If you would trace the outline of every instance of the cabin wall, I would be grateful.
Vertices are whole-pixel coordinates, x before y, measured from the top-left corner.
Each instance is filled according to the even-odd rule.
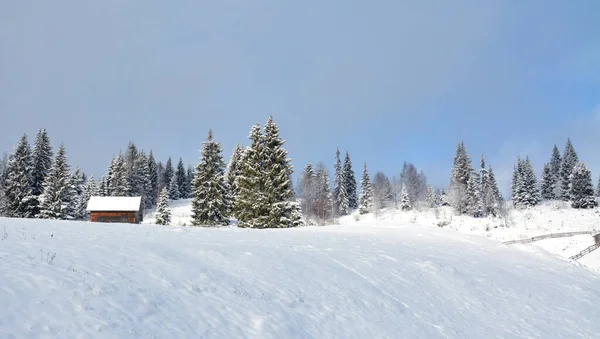
[[[138,217],[137,218],[138,212],[130,212],[108,211],[94,211],[90,213],[90,222],[121,223],[137,223],[140,221]]]

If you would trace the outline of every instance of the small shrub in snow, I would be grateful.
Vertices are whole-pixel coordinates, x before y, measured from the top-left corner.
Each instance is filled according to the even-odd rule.
[[[437,222],[437,226],[440,227],[444,227],[450,225],[450,221],[446,220],[442,221]]]

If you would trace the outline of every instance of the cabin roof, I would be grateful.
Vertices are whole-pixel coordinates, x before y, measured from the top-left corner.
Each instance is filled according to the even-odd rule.
[[[140,210],[141,202],[141,197],[111,197],[91,196],[87,206],[87,211],[103,211],[136,212]]]

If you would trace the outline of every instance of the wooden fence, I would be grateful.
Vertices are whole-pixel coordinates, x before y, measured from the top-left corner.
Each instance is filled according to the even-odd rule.
[[[599,232],[595,230],[590,230],[588,231],[578,231],[572,232],[554,233],[543,235],[537,236],[530,238],[514,240],[503,242],[501,244],[526,244],[538,241],[547,239],[556,238],[570,237],[578,235],[591,235]]]
[[[569,259],[573,260],[577,260],[586,255],[592,252],[598,248],[600,247],[600,243],[595,243],[594,245],[590,246],[579,253],[569,258]]]
[[[556,238],[570,237],[578,235],[597,235],[599,231],[595,230],[588,231],[577,231],[573,232],[553,233],[524,239],[514,240],[503,242],[503,244],[526,244],[542,240]],[[577,260],[586,255],[592,252],[600,247],[600,242],[596,242],[595,244],[588,247],[577,254],[568,258],[571,260]]]

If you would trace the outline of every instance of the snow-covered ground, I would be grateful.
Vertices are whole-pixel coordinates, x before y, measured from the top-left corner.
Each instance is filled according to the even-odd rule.
[[[344,217],[340,220],[340,226],[356,226],[366,227],[383,221],[391,225],[416,224],[435,226],[441,225],[445,228],[464,233],[483,236],[501,242],[518,239],[524,239],[546,234],[579,231],[592,231],[600,234],[600,209],[578,210],[569,208],[564,203],[553,202],[543,204],[534,208],[525,210],[518,210],[510,209],[506,218],[475,218],[467,216],[456,216],[450,207],[442,207],[435,209],[416,210],[405,212],[392,209],[384,210],[377,215],[371,214],[361,215],[355,214]],[[536,246],[559,256],[567,258],[583,250],[594,243],[593,235],[581,235],[573,237],[543,240],[532,243],[527,246]],[[595,271],[600,272],[600,249],[582,258],[577,262]]]
[[[13,219],[0,219],[0,338],[481,338],[485,337],[590,338],[600,333],[600,309],[596,306],[600,296],[600,276],[531,245],[507,246],[486,238],[416,223],[378,222],[359,227],[353,225],[274,230],[222,229]]]
[[[547,202],[534,208],[525,210],[517,210],[510,208],[505,218],[474,218],[467,216],[456,216],[450,207],[442,207],[435,209],[424,208],[418,211],[403,212],[392,208],[384,210],[377,214],[360,215],[356,212],[352,215],[341,218],[335,227],[369,227],[374,224],[381,228],[381,221],[391,227],[395,227],[407,224],[416,224],[436,226],[441,223],[447,225],[443,227],[465,233],[483,236],[501,242],[518,239],[523,239],[546,234],[579,231],[600,231],[600,209],[578,210],[570,208],[563,202]],[[582,235],[569,238],[549,239],[530,244],[562,257],[567,258],[583,250],[594,243],[593,237],[589,235]],[[170,202],[173,214],[172,225],[190,225],[191,200],[179,200]],[[598,250],[578,260],[578,262],[595,271],[600,272],[600,248]],[[153,211],[148,211],[144,223],[154,224]]]

